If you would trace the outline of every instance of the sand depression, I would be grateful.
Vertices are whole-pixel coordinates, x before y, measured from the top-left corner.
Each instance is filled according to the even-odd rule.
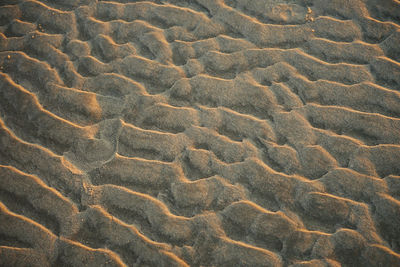
[[[292,0],[171,0],[167,1],[33,0],[3,0],[0,4],[0,266],[385,266],[400,266],[400,3],[396,0]]]

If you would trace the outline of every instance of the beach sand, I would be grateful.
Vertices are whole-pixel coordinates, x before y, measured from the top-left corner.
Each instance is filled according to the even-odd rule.
[[[1,0],[0,5],[0,266],[358,266],[400,266],[400,2],[396,0],[156,0],[152,1],[48,0]]]

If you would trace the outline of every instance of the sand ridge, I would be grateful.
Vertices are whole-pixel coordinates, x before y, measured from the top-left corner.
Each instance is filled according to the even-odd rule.
[[[197,0],[133,1],[67,0],[5,0],[0,3],[0,266],[362,266],[399,266],[400,262],[400,5],[397,0],[335,0],[331,1],[313,0]]]

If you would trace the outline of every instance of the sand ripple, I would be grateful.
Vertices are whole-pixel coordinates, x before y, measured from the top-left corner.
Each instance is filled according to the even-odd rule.
[[[86,0],[5,0],[0,3],[0,266],[373,266],[400,266],[400,6],[398,1],[359,0],[355,1],[227,0],[104,1]]]

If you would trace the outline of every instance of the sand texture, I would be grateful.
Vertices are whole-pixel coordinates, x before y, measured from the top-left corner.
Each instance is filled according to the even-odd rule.
[[[345,266],[400,266],[400,2],[396,0],[162,0],[146,1],[124,0],[0,0],[0,266],[290,266],[294,267]]]

